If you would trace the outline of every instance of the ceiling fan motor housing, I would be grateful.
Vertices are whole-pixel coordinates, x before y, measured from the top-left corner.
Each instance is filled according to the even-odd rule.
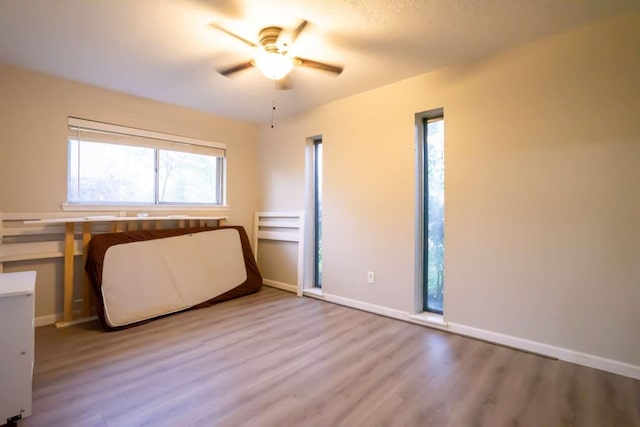
[[[268,52],[278,52],[279,50],[277,44],[278,39],[282,31],[281,27],[270,26],[263,29],[259,32],[259,42],[262,47]]]

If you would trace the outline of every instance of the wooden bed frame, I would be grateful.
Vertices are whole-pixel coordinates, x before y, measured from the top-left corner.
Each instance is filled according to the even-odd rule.
[[[73,307],[74,273],[75,256],[82,256],[83,266],[86,261],[86,249],[93,234],[97,233],[172,228],[183,228],[203,226],[221,226],[228,220],[228,216],[196,216],[180,215],[158,216],[127,216],[125,211],[117,215],[106,215],[100,212],[81,212],[85,216],[77,217],[80,212],[73,212],[73,217],[63,212],[49,213],[0,213],[0,273],[4,263],[10,262],[64,257],[63,316],[62,320],[55,323],[58,328],[95,319],[91,314],[92,294],[88,279],[83,268],[82,286],[83,290],[82,307],[79,313],[74,313]]]

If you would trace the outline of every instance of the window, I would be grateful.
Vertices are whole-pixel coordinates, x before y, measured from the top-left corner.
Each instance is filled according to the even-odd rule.
[[[313,164],[314,174],[313,178],[314,188],[313,192],[314,196],[314,278],[314,287],[322,288],[322,139],[314,139],[313,156]]]
[[[197,205],[224,205],[224,178],[226,146],[221,144],[73,118],[69,118],[68,147],[68,203],[76,204],[157,205],[164,204]]]
[[[423,308],[426,311],[442,314],[443,310],[444,272],[443,267],[444,251],[444,115],[429,116],[423,120],[423,131],[424,135],[423,152],[423,226]]]

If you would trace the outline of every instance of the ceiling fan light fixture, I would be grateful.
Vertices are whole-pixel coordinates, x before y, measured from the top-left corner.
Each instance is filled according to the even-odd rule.
[[[293,68],[294,64],[293,60],[291,57],[275,51],[269,51],[263,50],[258,53],[255,59],[255,66],[268,78],[274,80],[279,80],[286,76]]]

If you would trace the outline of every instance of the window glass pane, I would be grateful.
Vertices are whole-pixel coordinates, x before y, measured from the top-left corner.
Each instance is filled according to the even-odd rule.
[[[323,165],[322,158],[322,140],[314,141],[314,186],[315,230],[315,248],[314,253],[315,257],[314,262],[314,286],[321,288],[322,286],[322,169]]]
[[[427,174],[426,178],[427,188],[427,219],[426,223],[427,233],[427,287],[427,310],[439,313],[443,312],[443,270],[444,248],[444,122],[442,118],[428,120],[426,128],[426,166]]]
[[[155,150],[149,148],[81,141],[69,139],[69,161],[68,194],[70,202],[154,203],[155,157]]]
[[[160,150],[159,157],[159,203],[220,203],[218,190],[218,169],[221,159],[217,157],[176,151]]]

